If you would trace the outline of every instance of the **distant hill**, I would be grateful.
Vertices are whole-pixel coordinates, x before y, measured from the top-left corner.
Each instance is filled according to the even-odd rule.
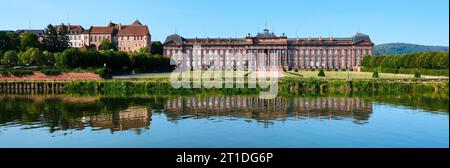
[[[449,52],[449,47],[441,46],[428,46],[412,44],[402,43],[386,43],[388,44],[384,44],[376,45],[374,50],[375,55],[380,55],[399,54],[403,54],[417,52],[423,52],[440,51],[444,52],[445,51]]]

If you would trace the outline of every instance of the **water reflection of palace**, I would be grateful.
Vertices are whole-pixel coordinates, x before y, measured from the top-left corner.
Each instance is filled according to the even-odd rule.
[[[117,131],[129,130],[134,129],[138,133],[143,130],[140,129],[143,128],[148,129],[150,124],[151,118],[152,113],[146,108],[140,108],[130,107],[130,108],[118,112],[110,113],[104,113],[99,115],[93,116],[88,116],[84,117],[85,123],[89,123],[93,128],[104,129],[108,129],[112,132]]]
[[[369,118],[372,111],[372,103],[364,101],[362,98],[325,97],[318,97],[310,98],[306,97],[292,98],[278,98],[270,100],[264,100],[257,97],[239,96],[219,96],[215,97],[208,97],[202,98],[198,97],[178,98],[167,100],[164,108],[169,119],[174,120],[184,116],[192,116],[196,118],[205,118],[221,116],[240,118],[245,118],[249,120],[255,120],[265,122],[269,122],[273,120],[302,119],[328,119],[332,120],[351,119],[356,123],[365,123]]]

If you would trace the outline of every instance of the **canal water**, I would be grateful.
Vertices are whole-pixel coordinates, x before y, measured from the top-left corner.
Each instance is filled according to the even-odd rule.
[[[347,96],[333,95],[281,97],[270,100],[261,100],[257,96],[245,95],[191,95],[178,96],[156,95],[116,96],[61,94],[49,95],[20,95],[2,94],[0,98],[0,147],[147,147],[166,147],[170,148],[189,147],[271,147],[294,148],[332,148],[349,147],[353,148],[378,147],[382,148],[389,147],[428,147],[449,148],[449,126],[448,95],[356,95]]]

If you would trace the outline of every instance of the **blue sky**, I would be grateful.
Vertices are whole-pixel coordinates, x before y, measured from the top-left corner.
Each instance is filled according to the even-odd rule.
[[[428,45],[449,45],[449,0],[443,0],[316,0],[219,0],[99,0],[80,0],[74,1],[40,0],[0,0],[1,4],[0,17],[0,30],[11,30],[28,28],[30,19],[32,28],[42,28],[51,23],[54,24],[63,23],[79,24],[87,28],[92,25],[105,25],[110,21],[119,23],[128,24],[138,19],[143,23],[149,25],[153,40],[164,40],[167,36],[176,32],[184,37],[243,37],[248,33],[255,34],[263,29],[267,22],[267,27],[279,35],[285,33],[290,37],[324,36],[345,37],[350,36],[358,31],[368,34],[376,44],[395,42],[403,42]]]

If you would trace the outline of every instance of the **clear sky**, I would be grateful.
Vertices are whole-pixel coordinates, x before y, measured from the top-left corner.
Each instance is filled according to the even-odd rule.
[[[152,40],[159,40],[164,41],[167,36],[176,32],[185,37],[243,37],[249,33],[253,35],[262,30],[267,22],[267,28],[279,35],[285,33],[290,37],[314,37],[321,36],[348,37],[358,31],[370,35],[373,41],[377,44],[395,42],[402,42],[429,45],[449,45],[449,0],[375,0],[371,1],[363,0],[217,0],[101,0],[79,0],[75,1],[51,0],[0,0],[1,4],[0,17],[0,30],[28,29],[31,21],[31,28],[42,29],[48,24],[58,24],[62,22],[81,25],[88,29],[91,25],[105,25],[110,21],[125,24],[129,24],[138,19],[144,24],[148,24],[152,35]]]

